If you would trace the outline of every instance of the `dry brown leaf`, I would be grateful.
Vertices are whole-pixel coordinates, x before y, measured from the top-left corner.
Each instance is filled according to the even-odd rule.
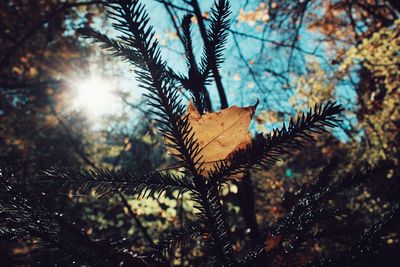
[[[202,150],[200,156],[203,156],[204,166],[203,164],[204,170],[201,174],[207,174],[213,167],[216,162],[229,158],[229,155],[238,149],[246,147],[247,144],[251,143],[251,137],[248,129],[253,115],[257,105],[241,108],[236,106],[232,106],[226,109],[221,110],[217,112],[208,113],[201,115],[200,114],[191,102],[190,102],[187,109],[188,119],[197,140]],[[167,148],[170,153],[174,155],[177,151],[170,148]]]

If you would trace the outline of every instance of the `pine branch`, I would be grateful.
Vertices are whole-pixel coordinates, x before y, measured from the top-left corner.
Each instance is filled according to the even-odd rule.
[[[333,207],[328,207],[327,202],[331,197],[336,195],[340,192],[353,188],[358,184],[369,181],[372,178],[380,171],[380,168],[372,168],[361,171],[358,171],[353,174],[347,176],[337,182],[329,183],[328,181],[332,180],[331,174],[335,169],[335,163],[333,162],[325,167],[317,177],[313,184],[305,186],[300,190],[296,194],[297,199],[289,213],[270,228],[267,229],[268,234],[275,237],[280,237],[291,241],[291,248],[287,249],[285,253],[295,250],[297,245],[306,239],[306,234],[311,228],[314,223],[324,220],[338,214],[338,210]],[[266,251],[263,244],[254,248],[245,255],[239,262],[244,265],[256,261],[262,257],[267,256],[270,260],[278,251]]]
[[[290,198],[292,203],[292,200],[296,202],[285,205],[291,205],[290,212],[273,226],[266,230],[268,236],[264,237],[264,241],[271,237],[278,238],[282,238],[283,234],[287,238],[294,235],[306,232],[311,224],[316,220],[322,216],[319,215],[326,215],[324,210],[318,210],[318,207],[324,203],[322,201],[323,197],[319,195],[321,192],[325,192],[322,181],[326,182],[331,180],[331,173],[334,171],[335,163],[331,162],[322,170],[316,178],[314,184],[310,185],[305,185],[298,191],[294,195],[297,199]],[[246,253],[239,261],[244,267],[251,263],[259,260],[267,254],[268,258],[272,259],[276,252],[277,253],[276,249],[269,251],[265,251],[265,244],[259,244]],[[287,193],[285,193],[281,202],[287,202]],[[293,240],[300,241],[298,236]]]
[[[167,233],[163,234],[151,253],[148,253],[154,257],[158,258],[164,255],[167,256],[177,248],[180,247],[185,247],[190,242],[196,239],[202,235],[205,231],[196,223],[188,223],[184,225],[179,229],[175,229]]]
[[[349,266],[353,266],[358,263],[362,263],[363,259],[374,254],[376,255],[383,252],[389,248],[383,247],[380,240],[378,240],[382,232],[388,229],[389,227],[394,226],[398,228],[398,224],[400,221],[400,210],[398,202],[392,208],[392,209],[385,213],[383,217],[366,230],[360,237],[358,241],[353,244],[350,248],[345,251],[341,252],[330,258],[324,258],[308,264],[307,267],[330,267]],[[397,254],[399,252],[392,252]]]
[[[335,127],[340,120],[336,117],[343,109],[341,106],[329,101],[326,105],[315,105],[314,110],[310,109],[309,113],[298,116],[296,120],[291,119],[288,126],[284,124],[281,129],[275,129],[270,133],[265,136],[257,135],[248,146],[233,153],[229,160],[221,160],[214,165],[214,169],[209,176],[216,182],[233,174],[242,172],[247,168],[253,168],[257,165],[263,166],[275,163],[278,160],[285,154],[291,154],[290,150],[303,148],[306,141],[315,141],[315,138],[310,134],[317,133],[327,132],[323,127]]]
[[[34,210],[33,205],[37,204],[36,200],[27,199],[21,191],[16,188],[17,187],[21,188],[23,186],[15,183],[11,168],[7,167],[3,165],[0,169],[0,211],[1,209],[0,218],[0,235],[5,238],[13,239],[24,238],[31,238],[31,234],[40,233],[43,231],[49,231],[56,225],[47,218],[48,214],[40,209]],[[24,227],[18,227],[21,223]],[[40,217],[43,220],[39,220]]]
[[[190,28],[192,15],[187,15],[182,19],[181,31],[182,41],[184,46],[186,62],[188,69],[188,78],[179,79],[182,85],[193,94],[194,98],[194,103],[198,111],[202,114],[206,111],[211,111],[211,101],[209,97],[208,92],[206,88],[206,80],[200,72],[193,52],[193,48],[191,36],[191,32]]]
[[[234,264],[235,260],[233,257],[233,250],[231,241],[229,236],[229,232],[226,215],[221,204],[221,199],[219,195],[219,186],[213,186],[209,189],[207,198],[209,201],[210,210],[209,212],[211,216],[207,219],[212,221],[208,224],[211,229],[210,234],[210,240],[212,245],[210,249],[210,253],[215,253],[216,256],[223,259],[222,264],[227,266]],[[222,247],[222,255],[218,255],[218,250],[217,252],[213,251],[215,247],[219,248]]]
[[[125,43],[120,40],[117,40],[106,35],[92,28],[88,27],[82,27],[76,31],[84,38],[93,40],[93,43],[99,43],[101,48],[111,52],[111,55],[122,58],[123,60],[131,63],[135,62],[139,62],[143,64],[140,53],[136,50],[131,48]]]
[[[134,257],[127,253],[116,250],[108,244],[100,244],[90,239],[82,230],[67,219],[61,214],[50,211],[36,195],[34,191],[29,191],[25,185],[17,184],[6,179],[1,174],[0,181],[0,234],[2,239],[12,240],[21,238],[27,240],[38,238],[45,244],[53,250],[53,253],[60,253],[63,255],[60,260],[62,265],[68,265],[75,260],[84,265],[103,266],[118,265],[121,263],[135,263],[135,266],[145,266],[143,261]],[[46,250],[45,245],[43,248],[39,247],[36,251]]]
[[[181,25],[181,32],[182,40],[184,48],[186,63],[188,69],[198,70],[196,60],[193,51],[193,47],[191,35],[191,31],[190,26],[191,28],[191,23],[192,15],[188,14],[183,17]]]
[[[218,69],[224,60],[223,55],[224,47],[227,41],[229,27],[230,22],[229,20],[230,10],[230,6],[228,1],[223,0],[219,0],[211,11],[210,26],[206,34],[206,40],[205,40],[203,56],[201,64],[201,71],[203,75],[203,80],[210,82],[210,78],[212,78],[213,72],[213,68]]]
[[[218,67],[215,63],[216,63],[216,58],[212,58],[213,53],[212,52],[213,48],[212,46],[213,44],[209,41],[213,39],[208,35],[211,30],[207,31],[205,27],[204,20],[197,0],[191,0],[187,2],[192,5],[197,19],[204,45],[208,47],[205,51],[205,57],[208,53],[210,57],[210,65],[208,65],[211,69],[217,88],[220,99],[222,109],[228,108],[228,103],[225,91],[222,82]],[[219,0],[219,2],[215,2],[216,8],[215,10],[220,11],[220,18],[222,17],[224,9],[223,8],[228,5],[228,1],[224,0]],[[203,73],[208,73],[205,68]],[[221,28],[216,28],[216,30],[221,30]],[[206,79],[209,77],[205,76],[203,77]],[[229,7],[226,11],[229,12]],[[215,42],[214,45],[218,45]]]
[[[214,242],[218,252],[219,261],[225,263],[231,261],[232,257],[225,248],[231,246],[227,232],[226,221],[222,218],[213,218],[215,208],[214,205],[220,205],[218,209],[222,210],[221,204],[217,201],[211,204],[208,197],[211,188],[207,185],[205,178],[201,174],[203,170],[201,152],[188,121],[188,115],[185,115],[184,109],[179,98],[175,80],[171,79],[166,64],[161,58],[160,51],[151,26],[148,25],[149,18],[142,5],[136,0],[121,0],[111,5],[112,9],[110,13],[116,22],[112,25],[123,35],[118,37],[123,46],[109,40],[93,31],[83,29],[81,32],[87,37],[92,38],[103,44],[105,48],[111,47],[117,50],[116,55],[122,55],[139,69],[137,72],[139,84],[148,91],[149,104],[154,108],[153,112],[157,117],[160,131],[167,140],[167,145],[177,152],[175,156],[185,169],[185,174],[192,176],[195,187],[199,193],[197,199],[207,218],[207,226],[213,233]],[[219,193],[213,191],[214,195]]]
[[[119,41],[112,40],[105,35],[89,28],[82,28],[79,32],[86,38],[92,39],[100,43],[103,48],[111,49],[114,55],[123,57],[137,68],[136,72],[138,81],[140,86],[148,91],[149,105],[155,109],[151,111],[156,115],[160,130],[168,142],[166,142],[170,147],[177,150],[177,158],[189,173],[196,177],[201,177],[201,165],[200,149],[191,130],[184,108],[181,103],[175,80],[171,78],[167,70],[166,63],[162,60],[158,42],[155,37],[153,27],[148,25],[149,19],[143,5],[136,0],[131,0],[125,1],[121,0],[111,4],[112,11],[109,12],[114,20],[113,26],[122,34],[118,38]]]
[[[49,182],[53,183],[57,182],[57,185],[62,185],[70,189],[75,189],[82,193],[87,193],[93,190],[102,197],[109,196],[119,191],[129,193],[138,197],[148,197],[157,194],[159,195],[164,192],[170,192],[177,191],[179,196],[186,192],[197,193],[193,183],[189,178],[176,176],[168,173],[154,172],[147,174],[143,174],[125,171],[113,170],[98,170],[100,169],[90,170],[56,169],[51,169],[44,172],[41,178],[43,182]]]
[[[223,266],[229,266],[234,262],[233,255],[232,244],[229,236],[229,232],[226,215],[221,204],[221,198],[220,200],[218,185],[211,186],[207,184],[207,188],[198,194],[192,194],[191,199],[197,203],[194,207],[199,211],[196,214],[199,223],[209,234],[207,242],[211,256],[215,257]]]

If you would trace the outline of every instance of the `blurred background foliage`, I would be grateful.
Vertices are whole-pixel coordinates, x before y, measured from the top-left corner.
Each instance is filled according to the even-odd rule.
[[[302,151],[272,167],[246,174],[250,186],[243,188],[234,181],[229,182],[222,190],[224,204],[229,212],[229,223],[235,240],[234,249],[240,251],[257,236],[257,225],[267,225],[283,215],[290,207],[296,191],[331,160],[336,159],[338,163],[335,173],[339,176],[347,175],[356,167],[379,164],[384,167],[380,179],[358,189],[358,193],[331,200],[350,214],[357,215],[357,219],[342,227],[331,241],[313,240],[302,256],[305,260],[310,255],[323,254],[343,240],[349,241],[359,233],[353,229],[362,229],[391,207],[387,203],[397,200],[400,192],[399,170],[400,82],[400,3],[395,0],[308,0],[298,1],[266,0],[246,1],[232,1],[231,26],[225,61],[221,70],[222,83],[229,105],[249,105],[259,98],[260,102],[251,131],[267,132],[288,118],[320,102],[334,98],[346,107],[342,125],[333,136],[318,136],[319,142],[310,144]],[[113,35],[103,1],[55,0],[7,0],[0,2],[0,160],[13,166],[16,176],[30,180],[42,170],[52,167],[135,169],[149,170],[165,168],[173,163],[163,146],[163,142],[128,66],[79,38],[75,31],[82,24],[100,27]],[[167,195],[156,198],[136,199],[122,195],[98,200],[95,194],[85,195],[70,190],[67,194],[47,191],[50,207],[61,211],[81,224],[87,234],[101,240],[121,240],[136,253],[157,241],[161,231],[179,226],[194,217],[195,209],[185,194],[177,201]],[[146,4],[157,32],[165,59],[177,70],[184,68],[183,49],[177,29],[183,14],[194,11],[189,1],[149,0]],[[28,262],[35,249],[35,239],[29,244],[17,241],[11,247],[0,244],[0,259],[22,264]],[[196,242],[189,250],[175,251],[174,265],[201,265],[201,250]],[[80,85],[91,79],[98,79],[91,87],[113,80],[112,99],[96,107],[97,90]],[[209,89],[214,110],[218,110],[221,104],[215,85],[211,84]],[[73,105],[81,90],[95,90],[79,107]],[[213,1],[201,1],[200,6],[205,24]],[[196,51],[200,51],[202,40],[197,27],[193,32]],[[399,245],[399,238],[394,232],[384,237],[388,244]],[[89,105],[102,112],[91,112]],[[118,107],[109,106],[109,102],[117,102]],[[188,97],[182,90],[183,100]]]

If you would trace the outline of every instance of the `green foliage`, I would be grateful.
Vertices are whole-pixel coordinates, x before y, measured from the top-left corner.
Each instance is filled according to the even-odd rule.
[[[372,88],[361,95],[359,100],[368,111],[363,114],[359,117],[360,123],[358,127],[365,130],[365,133],[368,137],[369,150],[367,161],[371,164],[375,164],[382,160],[389,161],[394,161],[395,166],[399,164],[397,157],[398,153],[398,141],[396,141],[399,129],[397,121],[400,116],[398,107],[400,103],[399,91],[400,85],[400,69],[399,71],[400,56],[398,52],[400,48],[400,20],[395,20],[393,27],[385,27],[376,32],[369,38],[365,38],[361,44],[350,49],[347,53],[346,59],[341,66],[341,70],[345,70],[354,66],[356,62],[360,62],[364,68],[370,72],[373,78],[375,88]]]

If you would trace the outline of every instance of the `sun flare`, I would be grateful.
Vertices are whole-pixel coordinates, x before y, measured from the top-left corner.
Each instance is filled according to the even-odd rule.
[[[85,110],[93,115],[102,115],[111,113],[115,110],[115,106],[117,102],[117,98],[115,92],[115,86],[108,81],[100,77],[93,76],[88,79],[78,83],[77,82],[75,87],[76,93],[74,104],[75,108]]]

